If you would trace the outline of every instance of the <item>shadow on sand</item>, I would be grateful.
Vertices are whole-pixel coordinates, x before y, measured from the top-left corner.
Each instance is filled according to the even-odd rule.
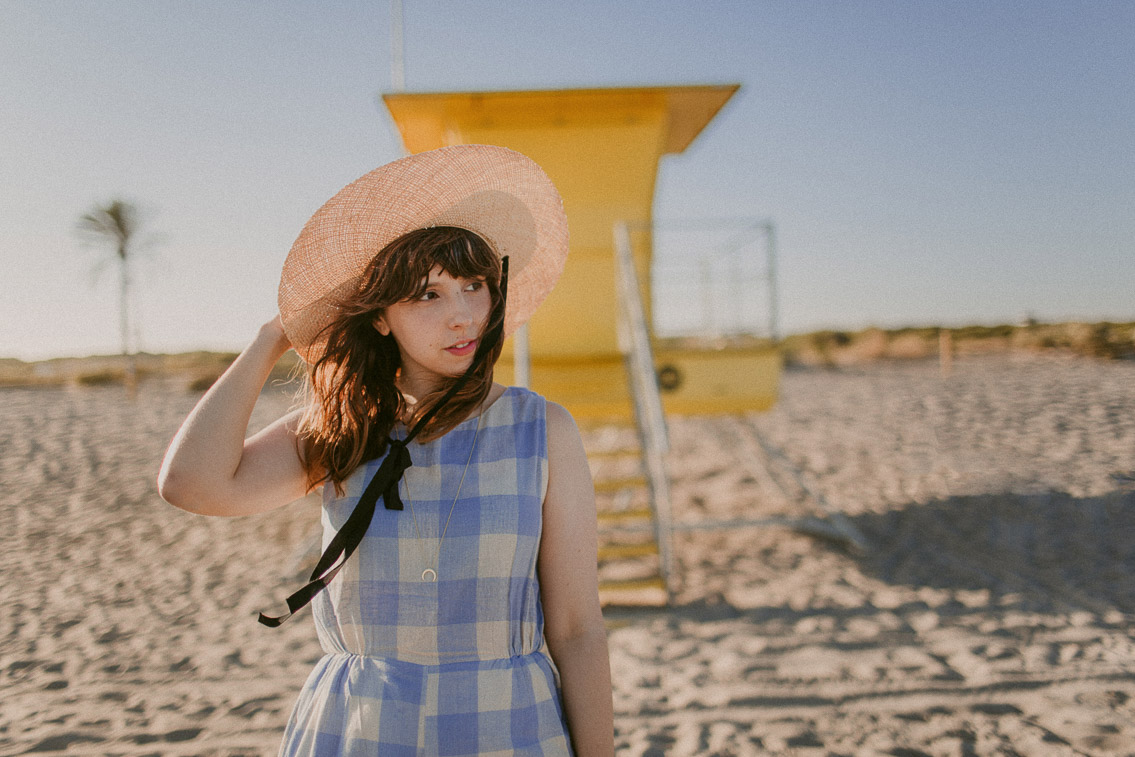
[[[1027,608],[1040,611],[1082,609],[1098,612],[1113,609],[1135,614],[1135,491],[1118,490],[1102,497],[1078,498],[1062,493],[957,496],[880,513],[862,514],[850,519],[871,545],[858,559],[864,572],[889,583],[952,590],[988,590],[995,601],[1013,595]]]

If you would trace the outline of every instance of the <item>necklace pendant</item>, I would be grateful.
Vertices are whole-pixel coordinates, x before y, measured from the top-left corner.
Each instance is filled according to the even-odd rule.
[[[422,582],[437,582],[437,575],[436,571],[431,568],[426,568],[422,573]]]

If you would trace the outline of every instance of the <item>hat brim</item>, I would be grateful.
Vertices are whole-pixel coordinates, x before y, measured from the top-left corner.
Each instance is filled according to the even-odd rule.
[[[456,226],[479,234],[499,256],[510,256],[509,292],[504,331],[508,336],[529,319],[554,286],[567,259],[568,227],[560,196],[543,170],[526,156],[503,147],[484,145],[456,145],[414,155],[379,167],[339,191],[308,220],[285,260],[277,299],[284,328],[298,355],[310,364],[323,353],[322,330],[340,316],[337,302],[354,289],[367,264],[390,243],[413,230],[438,226]]]

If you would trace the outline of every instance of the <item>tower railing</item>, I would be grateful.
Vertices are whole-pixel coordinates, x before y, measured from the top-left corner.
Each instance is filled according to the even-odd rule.
[[[740,337],[756,337],[776,343],[779,339],[779,304],[777,294],[777,241],[774,223],[767,218],[741,218],[656,220],[649,226],[631,228],[631,232],[648,232],[652,254],[651,279],[653,333],[657,337],[695,337],[705,339]]]
[[[634,532],[650,528],[657,543],[661,576],[672,601],[679,576],[675,568],[673,534],[680,531],[725,530],[753,527],[785,527],[844,544],[856,552],[867,548],[866,541],[850,522],[820,495],[807,487],[790,461],[762,438],[754,425],[737,416],[722,418],[717,424],[720,431],[733,437],[740,461],[754,470],[754,475],[768,477],[781,488],[780,478],[790,477],[823,515],[796,517],[781,516],[747,517],[725,519],[702,518],[692,522],[675,522],[666,459],[669,448],[669,438],[654,356],[654,336],[709,338],[752,337],[776,345],[779,339],[776,288],[776,232],[770,221],[751,221],[725,245],[709,250],[691,245],[685,264],[695,270],[715,267],[724,272],[724,286],[732,287],[736,296],[731,300],[704,277],[686,275],[681,283],[686,287],[679,299],[684,303],[697,302],[698,285],[707,316],[718,298],[725,299],[724,307],[740,311],[745,317],[728,323],[712,316],[704,319],[699,328],[689,326],[678,333],[660,329],[660,308],[667,298],[659,296],[657,226],[650,226],[618,222],[614,227],[618,346],[624,360],[651,504],[652,523],[624,529]],[[651,271],[653,318],[648,317],[642,282],[632,251],[632,234],[650,233],[656,265]],[[683,222],[703,230],[724,225],[721,221]],[[768,308],[762,317],[759,306],[762,299]]]
[[[639,436],[654,518],[654,536],[659,549],[660,573],[671,596],[674,589],[673,527],[669,478],[666,462],[669,442],[664,410],[654,367],[655,363],[643,297],[631,249],[630,233],[626,222],[618,222],[614,229],[617,295],[618,303],[617,335],[619,347],[626,363],[637,431]]]

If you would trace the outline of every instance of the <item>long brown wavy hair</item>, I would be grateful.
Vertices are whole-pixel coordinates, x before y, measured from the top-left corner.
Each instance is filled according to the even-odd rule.
[[[401,362],[399,348],[393,336],[380,334],[373,323],[386,307],[398,302],[419,297],[425,292],[430,272],[439,267],[454,278],[483,279],[491,295],[490,319],[481,329],[482,336],[504,317],[500,287],[501,261],[484,239],[466,229],[445,226],[415,230],[390,243],[371,260],[353,293],[337,302],[342,316],[324,329],[327,345],[322,355],[308,368],[305,385],[306,405],[298,429],[309,490],[328,480],[342,496],[344,480],[363,462],[384,455],[393,426],[401,420],[409,427],[432,407],[459,377],[453,377],[410,407],[396,383]],[[468,381],[420,431],[417,440],[436,439],[465,419],[488,395],[502,340],[498,341]]]

